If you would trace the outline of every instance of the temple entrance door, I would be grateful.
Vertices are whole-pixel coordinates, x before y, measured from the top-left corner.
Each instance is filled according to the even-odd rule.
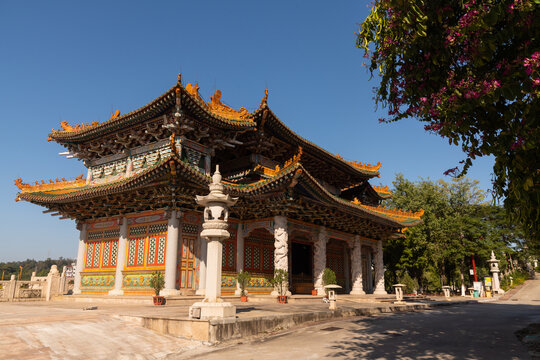
[[[313,288],[313,252],[312,245],[309,243],[292,241],[291,250],[291,290],[292,292],[298,294],[310,294]]]
[[[179,285],[179,290],[193,290],[195,287],[195,273],[196,259],[194,254],[196,242],[196,236],[190,235],[183,235],[179,248],[179,259],[178,263],[179,271],[179,275],[178,279]]]

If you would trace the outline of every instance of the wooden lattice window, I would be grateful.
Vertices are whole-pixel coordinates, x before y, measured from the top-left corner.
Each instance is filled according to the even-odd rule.
[[[245,238],[244,249],[244,266],[245,270],[256,273],[272,274],[274,270],[274,238],[271,233],[264,229],[255,229]]]
[[[167,230],[167,223],[157,223],[159,224],[142,225],[138,225],[130,227],[129,232],[130,237],[128,241],[128,252],[127,267],[156,266],[164,265],[165,261]]]
[[[344,279],[345,277],[344,265],[345,257],[345,242],[333,239],[328,242],[327,247],[326,253],[327,257],[326,259],[327,263],[327,267],[334,271],[336,275],[337,279]]]
[[[86,251],[85,264],[85,268],[92,269],[114,267],[116,266],[116,262],[119,233],[119,229],[107,230],[89,231],[87,237]]]

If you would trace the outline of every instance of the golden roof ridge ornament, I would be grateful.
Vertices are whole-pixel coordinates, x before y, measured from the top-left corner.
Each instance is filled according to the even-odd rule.
[[[74,132],[84,130],[99,125],[100,123],[99,121],[95,121],[90,123],[83,123],[74,125],[70,125],[67,120],[60,122],[61,130],[52,129],[52,134],[59,133],[63,133]],[[110,116],[109,121],[113,120],[117,118],[121,115],[121,111],[117,109],[114,113]],[[46,141],[52,141],[52,139],[50,135]]]
[[[260,106],[259,104],[259,108],[261,108],[266,105],[267,107],[268,94],[268,90],[269,89],[265,88],[265,94],[261,101]]]
[[[424,210],[422,208],[417,212],[408,211],[400,209],[392,209],[386,208],[380,205],[375,207],[369,205],[363,204],[356,198],[351,202],[367,209],[373,211],[388,215],[391,217],[399,219],[411,219],[409,218],[419,219],[424,214]]]
[[[298,152],[294,156],[285,162],[282,168],[278,165],[273,169],[264,166],[260,164],[258,164],[254,167],[254,171],[259,171],[266,175],[273,177],[284,171],[290,167],[298,163],[301,159],[302,153],[303,155],[303,150],[301,146],[298,146]]]
[[[20,189],[22,193],[28,192],[45,191],[74,188],[85,185],[87,181],[83,177],[83,173],[74,180],[66,180],[63,176],[59,181],[58,177],[54,182],[51,178],[47,184],[43,179],[41,183],[36,180],[34,186],[27,183],[24,183],[20,177],[14,181],[16,186]]]
[[[387,185],[383,187],[382,186],[372,185],[373,189],[378,192],[386,193],[390,193],[389,186]]]
[[[372,165],[368,163],[362,163],[358,161],[350,161],[343,159],[342,155],[336,154],[335,157],[346,162],[352,166],[362,170],[371,171],[378,171],[382,165],[381,162],[377,162],[377,164],[376,165]]]

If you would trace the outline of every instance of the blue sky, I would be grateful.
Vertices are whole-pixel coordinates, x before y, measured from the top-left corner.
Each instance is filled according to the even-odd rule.
[[[364,60],[361,51],[355,48],[355,31],[369,11],[368,1],[232,1],[86,2],[2,1],[0,5],[0,119],[4,136],[1,143],[0,208],[2,235],[0,239],[0,261],[65,257],[75,257],[78,237],[74,222],[42,213],[43,208],[27,203],[14,201],[17,190],[13,182],[18,177],[29,183],[35,180],[61,177],[72,178],[86,171],[81,162],[59,156],[63,148],[46,140],[51,128],[58,129],[61,121],[66,119],[70,124],[107,120],[116,108],[126,113],[147,103],[175,84],[178,72],[182,72],[184,82],[199,82],[201,95],[207,99],[217,88],[223,91],[222,101],[235,108],[245,106],[249,111],[257,107],[267,86],[269,90],[269,105],[282,121],[299,134],[332,152],[341,154],[345,159],[373,163],[382,162],[381,177],[371,183],[389,185],[399,171],[410,179],[426,178],[439,179],[445,170],[455,166],[464,157],[459,148],[436,136],[426,133],[420,123],[410,120],[392,124],[379,124],[377,120],[385,110],[376,110],[372,93],[377,79],[371,80],[361,64]],[[487,158],[476,161],[468,176],[479,180],[482,188],[489,189],[493,159]]]

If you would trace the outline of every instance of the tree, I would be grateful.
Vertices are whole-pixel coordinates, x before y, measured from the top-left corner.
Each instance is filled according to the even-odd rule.
[[[521,222],[530,239],[537,245],[540,235],[540,100],[540,0],[407,0],[374,0],[372,11],[360,26],[356,45],[365,51],[365,57],[370,58],[369,69],[372,75],[379,71],[381,78],[376,93],[376,101],[388,107],[388,117],[379,121],[392,122],[411,117],[426,123],[425,129],[448,139],[449,143],[460,144],[466,156],[462,163],[461,174],[465,174],[477,156],[495,155],[493,188],[496,196],[503,199],[507,212]],[[456,167],[445,172],[457,174],[460,170]]]
[[[518,227],[501,217],[503,212],[501,208],[484,204],[484,192],[477,187],[478,181],[455,177],[451,182],[424,180],[411,182],[398,173],[393,184],[392,198],[386,204],[393,208],[406,208],[416,211],[424,208],[423,224],[406,230],[403,238],[388,239],[385,248],[385,262],[387,269],[386,275],[390,281],[404,282],[409,276],[413,279],[412,283],[417,282],[421,290],[440,290],[440,286],[459,283],[463,288],[466,284],[466,274],[473,255],[480,270],[487,275],[488,267],[487,261],[492,250],[496,252],[499,259],[505,259],[506,255],[514,256],[520,248],[521,234]],[[501,267],[505,269],[506,261],[501,261]]]

